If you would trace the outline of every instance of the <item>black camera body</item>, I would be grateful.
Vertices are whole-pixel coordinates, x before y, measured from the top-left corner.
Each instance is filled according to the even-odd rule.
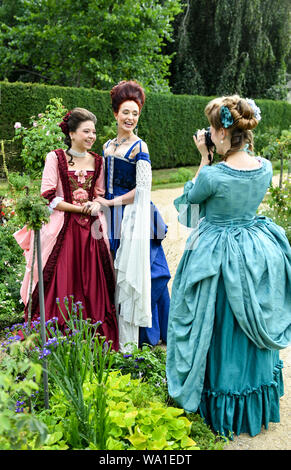
[[[205,144],[207,148],[208,152],[209,164],[210,166],[212,163],[210,151],[213,150],[214,150],[215,144],[212,142],[211,137],[210,127],[208,127],[205,131],[204,135],[205,137]],[[197,137],[197,132],[194,133],[195,137]]]

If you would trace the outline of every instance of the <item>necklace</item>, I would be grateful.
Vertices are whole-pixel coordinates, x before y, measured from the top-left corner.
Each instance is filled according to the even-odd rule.
[[[113,142],[112,142],[115,147],[114,152],[116,151],[117,147],[121,146],[124,143],[129,139],[129,137],[125,138],[122,138],[120,142],[118,142],[117,137],[116,137]]]
[[[84,157],[88,154],[87,153],[86,151],[82,152],[81,153],[76,151],[71,148],[66,152],[69,154],[69,155],[80,158]]]

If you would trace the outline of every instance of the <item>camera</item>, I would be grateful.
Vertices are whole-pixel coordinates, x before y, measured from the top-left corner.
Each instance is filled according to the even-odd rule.
[[[205,131],[204,136],[205,134],[205,144],[207,148],[208,152],[209,164],[211,165],[212,163],[210,151],[213,150],[214,150],[215,144],[212,142],[211,137],[210,127],[208,127]],[[195,137],[197,137],[197,132],[194,133]]]

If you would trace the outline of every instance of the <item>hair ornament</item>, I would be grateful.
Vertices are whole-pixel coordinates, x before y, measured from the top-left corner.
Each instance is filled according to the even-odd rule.
[[[230,127],[234,122],[232,115],[228,107],[226,106],[222,106],[220,110],[220,116],[221,122],[223,127],[226,128]]]
[[[246,101],[250,106],[253,110],[254,112],[254,116],[259,122],[261,119],[261,112],[260,108],[256,105],[254,100],[247,98],[246,97]]]
[[[69,135],[69,130],[68,125],[67,123],[70,116],[72,112],[73,111],[69,111],[64,117],[62,122],[59,125],[60,128],[61,126],[62,131],[65,135]]]

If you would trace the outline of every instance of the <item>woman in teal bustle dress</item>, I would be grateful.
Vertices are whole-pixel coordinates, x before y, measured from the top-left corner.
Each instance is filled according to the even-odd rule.
[[[211,138],[219,154],[223,155],[223,161],[215,165],[209,165],[208,156],[203,130],[198,132],[194,140],[202,156],[201,163],[195,179],[186,183],[183,195],[174,202],[179,214],[180,222],[193,228],[188,240],[173,283],[169,317],[167,352],[167,374],[169,393],[179,405],[189,412],[199,412],[206,422],[215,431],[232,438],[233,434],[248,433],[252,436],[258,434],[263,426],[268,427],[268,422],[280,422],[279,399],[283,393],[282,362],[279,357],[279,350],[288,346],[291,339],[291,249],[283,229],[266,217],[255,215],[272,180],[272,166],[268,160],[250,155],[252,148],[252,130],[258,123],[261,113],[252,100],[245,100],[235,95],[214,100],[209,103],[205,111],[210,123]],[[199,205],[200,220],[195,224],[191,218],[191,206]]]

